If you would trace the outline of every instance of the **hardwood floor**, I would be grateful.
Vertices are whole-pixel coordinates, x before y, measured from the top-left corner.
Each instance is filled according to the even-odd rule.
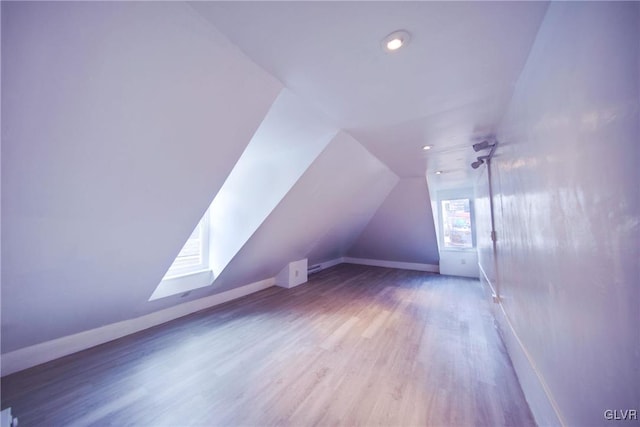
[[[535,425],[503,345],[493,325],[487,301],[478,281],[425,273],[345,264],[314,274],[307,284],[292,289],[272,288],[76,354],[2,378],[2,409],[11,405],[22,426],[74,426],[103,425],[126,426],[305,425],[464,426]]]

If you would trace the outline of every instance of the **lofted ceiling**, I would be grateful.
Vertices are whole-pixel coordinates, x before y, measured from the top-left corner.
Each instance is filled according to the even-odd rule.
[[[315,263],[346,255],[356,241],[352,255],[435,263],[436,246],[423,178],[427,171],[430,195],[438,179],[463,183],[471,178],[472,141],[495,132],[546,9],[546,3],[260,2],[251,3],[105,2],[3,2],[2,7],[3,66],[2,71],[2,248],[2,355],[35,344],[145,315],[274,274],[289,260],[307,257]],[[230,226],[250,212],[259,216],[241,225],[245,233],[215,286],[195,289],[192,293],[147,301],[186,238],[226,182],[234,185],[231,194],[243,198],[219,229],[236,230]],[[414,39],[400,51],[388,55],[380,47],[381,38],[400,28],[410,31]],[[237,181],[231,176],[244,154],[265,163]],[[264,139],[265,146],[254,153],[251,142],[255,136]],[[282,92],[291,92],[297,101],[281,106]],[[336,136],[314,146],[312,139],[326,134]],[[387,223],[395,223],[392,242]],[[433,144],[433,150],[423,152],[422,145]],[[273,182],[282,184],[276,195]]]
[[[445,171],[437,179],[463,183],[474,176],[469,164],[474,156],[471,146],[474,141],[493,133],[511,96],[512,89],[523,67],[548,4],[544,2],[196,2],[191,5],[254,61],[292,90],[325,113],[335,124],[348,132],[385,163],[400,177],[424,176],[425,172]],[[388,54],[381,49],[381,41],[388,34],[400,28],[409,31],[412,36],[410,43],[398,51]],[[422,152],[421,147],[427,144],[434,145],[430,152]]]

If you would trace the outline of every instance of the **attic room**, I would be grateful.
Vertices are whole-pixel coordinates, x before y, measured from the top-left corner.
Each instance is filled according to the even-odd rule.
[[[1,102],[0,357],[2,426],[216,426],[220,425],[561,426],[637,425],[640,408],[640,171],[640,2],[37,2],[1,1]]]

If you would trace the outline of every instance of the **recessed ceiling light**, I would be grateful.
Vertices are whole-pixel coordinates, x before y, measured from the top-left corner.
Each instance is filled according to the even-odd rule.
[[[388,43],[386,45],[386,46],[388,50],[396,50],[400,48],[404,43],[402,39],[400,38],[394,38],[386,42]]]
[[[429,150],[434,146],[430,145],[425,145],[421,148],[425,151]]]
[[[403,30],[399,30],[392,33],[385,37],[382,41],[382,48],[387,52],[392,52],[396,51],[407,44],[411,38],[409,33]]]
[[[443,173],[443,171],[439,170],[434,173],[437,175],[439,175]]]

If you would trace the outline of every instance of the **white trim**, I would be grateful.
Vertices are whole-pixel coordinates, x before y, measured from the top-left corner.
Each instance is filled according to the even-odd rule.
[[[191,301],[135,318],[107,325],[20,349],[1,355],[0,375],[4,376],[84,350],[152,327],[201,310],[251,294],[275,285],[277,280],[273,277],[267,279],[196,300]],[[379,260],[343,257],[320,263],[322,270],[343,263],[366,265],[390,268],[405,269],[438,273],[439,269],[437,265]]]
[[[149,298],[150,301],[186,292],[200,288],[212,285],[214,279],[212,270],[200,270],[178,276],[163,279]]]
[[[491,304],[493,314],[522,389],[537,424],[541,426],[555,425],[566,426],[557,404],[543,377],[536,367],[535,363],[514,328],[500,298],[496,304]],[[494,287],[480,263],[478,263],[481,273],[481,281],[486,283],[490,288],[493,295],[495,295]]]
[[[170,267],[162,279],[163,282],[169,280],[181,278],[188,276],[193,273],[198,273],[204,271],[209,270],[210,260],[210,211],[208,208],[194,228]],[[180,256],[180,254],[189,241],[190,236],[197,227],[200,227],[200,234],[199,238],[200,242],[199,247],[200,252],[199,257],[201,261],[197,264],[173,269],[173,265]]]
[[[497,295],[493,286],[493,285],[487,275],[482,266],[480,262],[478,262],[479,269],[482,274],[484,277],[491,291],[493,297],[497,296]]]
[[[439,265],[416,263],[392,261],[383,260],[367,259],[348,257],[343,257],[341,262],[346,263],[373,266],[420,271],[439,273]]]
[[[175,319],[217,305],[257,292],[275,285],[275,278],[270,278],[220,293],[184,303],[135,318],[107,325],[23,348],[1,355],[1,375],[4,376],[16,372],[77,352],[123,337]]]

